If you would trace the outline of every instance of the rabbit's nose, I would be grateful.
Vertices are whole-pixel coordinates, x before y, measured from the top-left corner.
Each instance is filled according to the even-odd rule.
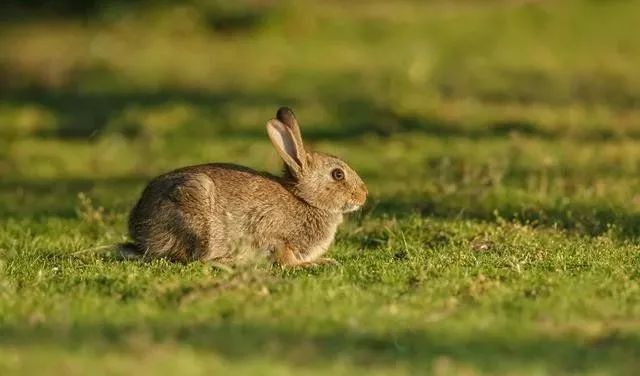
[[[368,193],[367,187],[363,184],[361,184],[359,188],[360,188],[360,192],[356,195],[358,201],[362,203],[363,203],[366,201]]]

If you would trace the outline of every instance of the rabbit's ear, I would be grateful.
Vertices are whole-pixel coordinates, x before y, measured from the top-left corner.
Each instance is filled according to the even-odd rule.
[[[300,147],[303,147],[302,137],[299,125],[295,116],[293,112],[290,108],[286,107],[282,107],[277,110],[276,118],[286,125],[286,126],[292,130],[297,142]]]
[[[306,155],[301,143],[299,144],[296,138],[294,131],[277,119],[272,119],[267,124],[267,129],[270,140],[284,161],[291,169],[295,175],[300,175],[302,171],[306,168]]]

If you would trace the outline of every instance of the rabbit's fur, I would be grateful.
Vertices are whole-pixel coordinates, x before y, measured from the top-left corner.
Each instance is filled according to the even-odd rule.
[[[284,176],[278,177],[237,165],[216,163],[185,167],[160,176],[151,181],[130,214],[129,230],[132,241],[126,249],[151,258],[165,257],[175,261],[214,260],[224,261],[233,258],[234,248],[243,243],[268,254],[281,265],[303,265],[319,263],[331,260],[321,258],[332,242],[338,225],[342,222],[344,213],[356,210],[364,204],[368,190],[359,176],[343,161],[328,154],[305,151],[297,121],[292,111],[285,107],[278,109],[276,117],[267,123],[267,134],[285,163]]]

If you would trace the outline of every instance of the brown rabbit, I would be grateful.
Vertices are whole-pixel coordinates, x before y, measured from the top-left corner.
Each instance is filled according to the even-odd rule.
[[[293,113],[288,107],[278,109],[276,117],[266,123],[269,138],[286,165],[282,178],[237,165],[216,163],[186,167],[161,175],[150,182],[130,214],[129,229],[132,242],[123,246],[126,251],[153,258],[165,257],[175,261],[216,260],[228,260],[239,243],[247,240],[254,249],[269,253],[277,263],[285,266],[308,265],[331,262],[331,259],[321,258],[332,242],[338,225],[342,222],[344,213],[356,210],[364,204],[368,191],[362,180],[344,161],[328,154],[305,151],[298,123]]]

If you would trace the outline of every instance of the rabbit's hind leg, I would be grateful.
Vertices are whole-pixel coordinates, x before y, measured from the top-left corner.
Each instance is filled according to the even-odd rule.
[[[215,183],[205,174],[198,173],[185,176],[181,184],[177,185],[171,194],[175,215],[171,221],[172,225],[169,232],[176,243],[171,248],[178,258],[188,261],[205,260],[218,257],[226,253],[226,246],[223,235],[224,233],[223,224],[214,213],[215,207]]]

